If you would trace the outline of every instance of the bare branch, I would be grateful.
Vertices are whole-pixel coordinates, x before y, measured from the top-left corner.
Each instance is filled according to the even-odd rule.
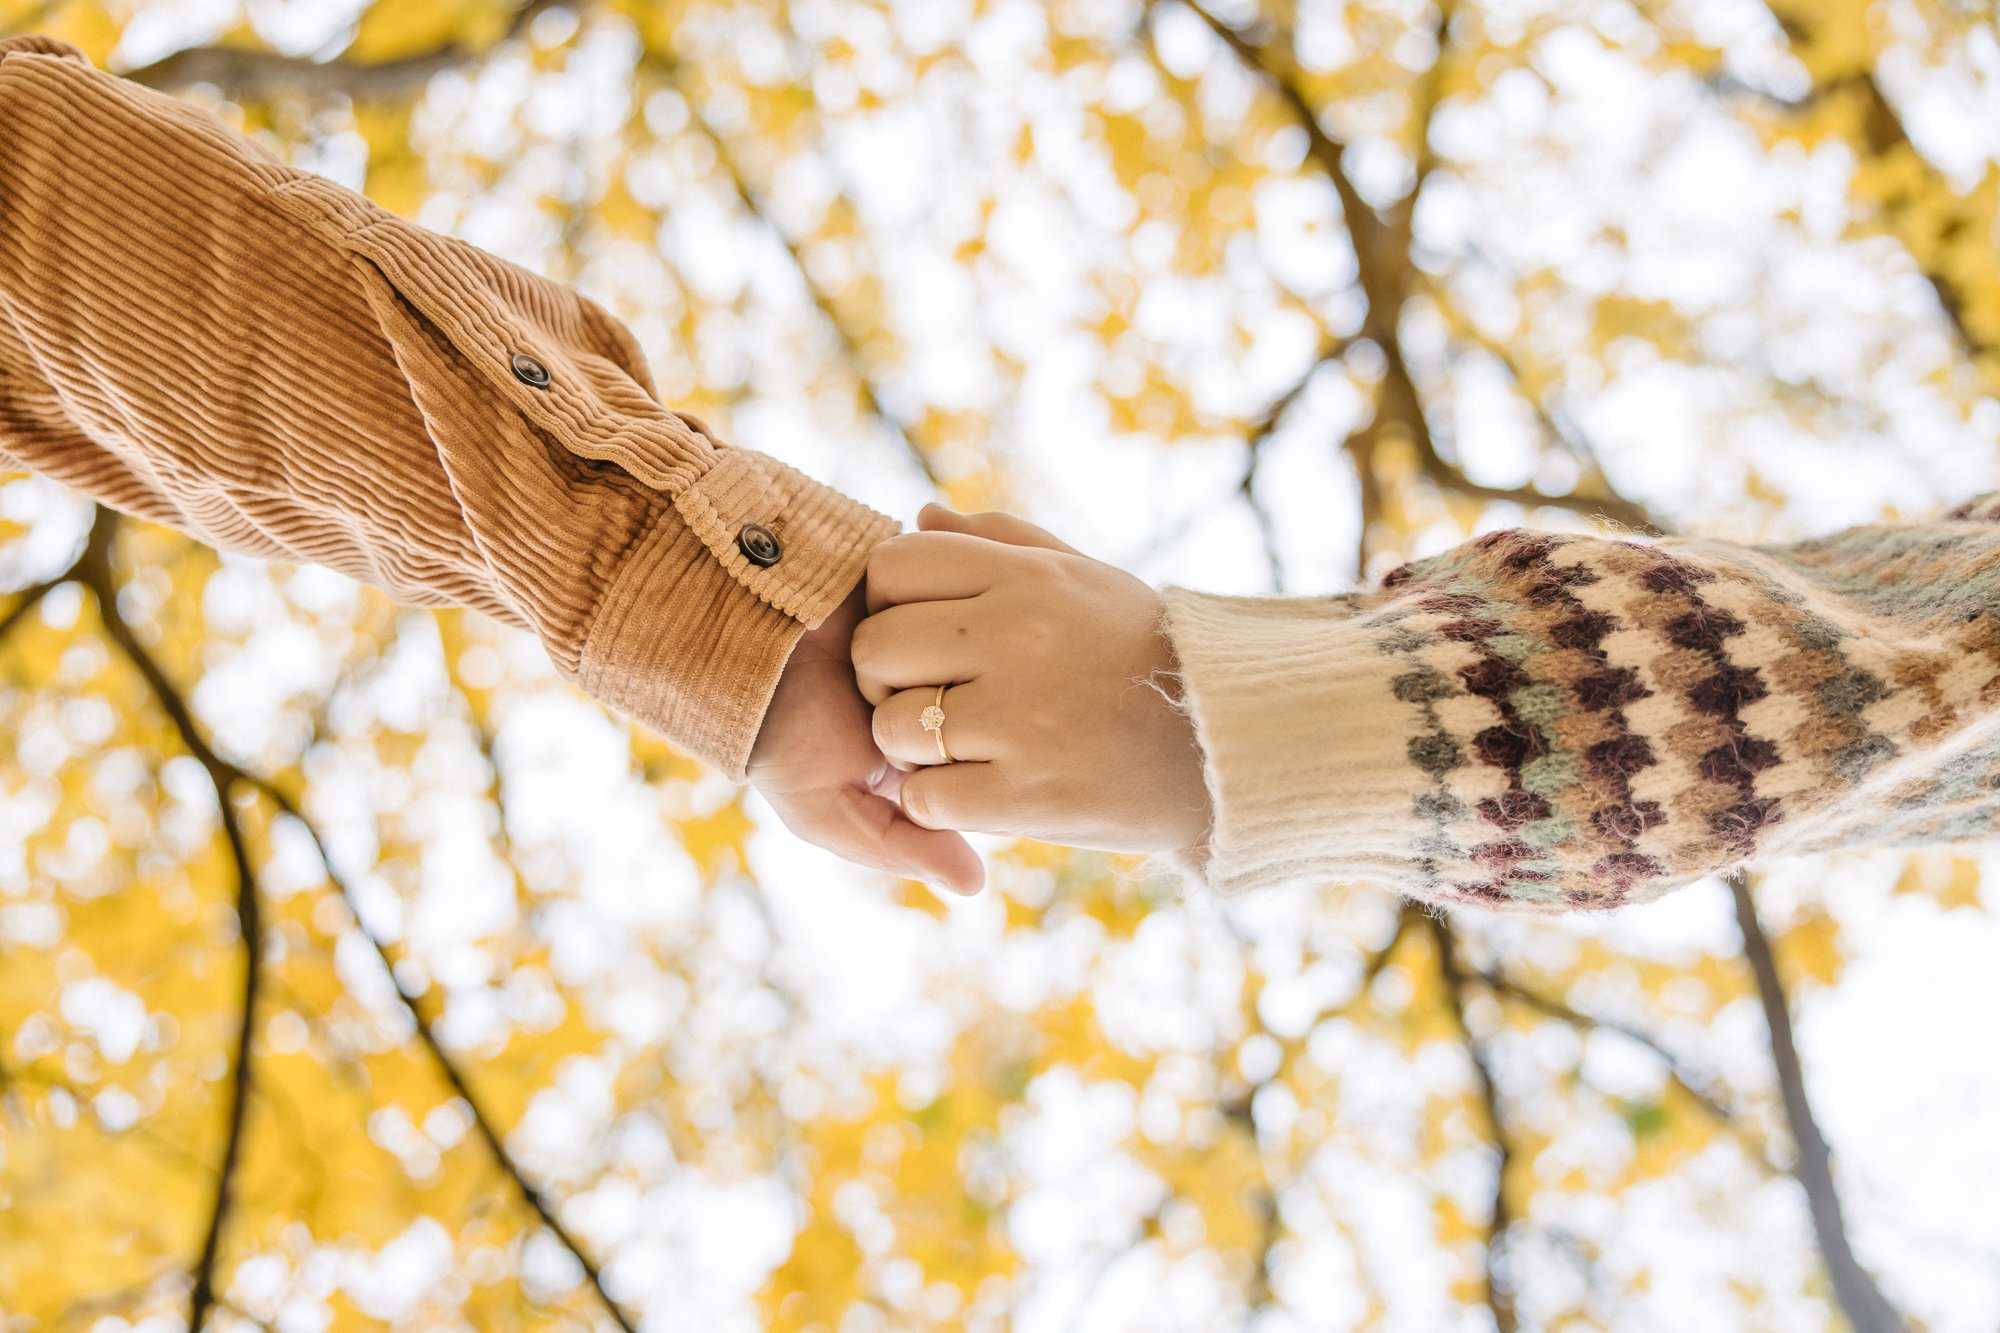
[[[1360,196],[1345,164],[1346,145],[1327,132],[1306,93],[1291,55],[1272,39],[1262,25],[1240,30],[1219,19],[1199,0],[1179,0],[1218,36],[1246,68],[1261,76],[1286,105],[1308,138],[1308,156],[1322,168],[1335,189],[1356,254],[1360,284],[1369,306],[1362,332],[1385,347],[1395,341],[1394,324],[1403,301],[1397,271],[1407,263],[1407,254],[1398,249],[1393,226]]]
[[[1289,388],[1280,394],[1250,426],[1246,443],[1253,455],[1280,426],[1285,417],[1311,384],[1321,369],[1342,359],[1353,346],[1354,337],[1328,335],[1323,338],[1320,348],[1312,361]]]
[[[499,46],[518,37],[535,17],[567,0],[529,0],[516,10],[496,48],[477,49],[451,42],[431,51],[390,61],[367,63],[343,59],[317,60],[265,51],[230,47],[199,47],[186,49],[124,73],[129,80],[168,92],[197,85],[213,86],[231,100],[257,102],[292,96],[315,98],[344,95],[358,101],[391,101],[416,95],[436,74],[483,60]]]
[[[1746,1130],[1737,1112],[1710,1090],[1714,1081],[1689,1070],[1679,1058],[1652,1034],[1623,1022],[1579,1011],[1561,1000],[1532,989],[1494,969],[1473,969],[1472,973],[1496,996],[1516,1001],[1582,1031],[1599,1030],[1613,1032],[1649,1049],[1662,1061],[1670,1081],[1714,1119],[1742,1138]],[[1762,1147],[1745,1142],[1757,1162],[1772,1174],[1785,1174]]]
[[[1603,496],[1580,493],[1548,494],[1528,486],[1496,487],[1470,481],[1457,465],[1447,462],[1432,449],[1421,453],[1420,464],[1425,475],[1441,488],[1474,498],[1514,504],[1529,509],[1540,507],[1561,509],[1646,532],[1659,533],[1666,530],[1644,507],[1607,489]]]
[[[1377,390],[1375,418],[1347,440],[1367,499],[1372,499],[1373,450],[1389,432],[1406,437],[1416,452],[1421,471],[1434,485],[1472,498],[1534,507],[1553,507],[1611,520],[1632,528],[1659,529],[1644,509],[1607,488],[1604,495],[1548,495],[1529,487],[1493,487],[1474,482],[1440,452],[1420,392],[1409,369],[1400,339],[1401,314],[1417,272],[1410,255],[1410,226],[1417,198],[1433,164],[1425,147],[1419,151],[1418,171],[1410,191],[1384,214],[1363,200],[1346,166],[1346,145],[1327,131],[1309,97],[1291,55],[1260,26],[1240,30],[1220,20],[1199,0],[1178,0],[1206,24],[1248,69],[1262,77],[1289,109],[1307,136],[1309,157],[1326,173],[1338,197],[1356,258],[1358,282],[1367,305],[1360,332],[1383,353],[1384,373]],[[1436,110],[1436,89],[1419,97],[1423,142],[1428,145],[1428,117]],[[1436,31],[1440,65],[1445,58],[1450,15],[1445,5]]]
[[[1894,169],[1877,172],[1867,193],[1885,231],[1900,240],[1931,287],[1962,350],[1976,363],[1990,389],[2000,383],[2000,345],[1967,314],[1974,282],[2000,282],[1990,237],[1955,246],[1960,237],[1981,238],[1986,228],[1978,201],[1959,195],[1910,139],[1902,118],[1882,90],[1871,69],[1864,65],[1818,83],[1798,106],[1809,109],[1829,101],[1849,100],[1854,114],[1843,118],[1857,154]],[[1811,46],[1827,14],[1814,0],[1767,0],[1767,6],[1797,53]],[[1957,258],[1982,265],[1977,275],[1946,262],[1940,251],[1948,246]]]
[[[235,875],[235,907],[244,956],[238,1026],[226,1103],[224,1145],[201,1249],[193,1267],[188,1329],[200,1333],[217,1299],[215,1284],[222,1240],[234,1200],[235,1175],[241,1159],[247,1109],[254,1085],[253,1043],[258,1014],[262,955],[261,900],[244,830],[232,798],[241,773],[217,757],[195,723],[184,696],[137,637],[119,609],[110,552],[118,521],[112,511],[99,506],[76,574],[95,596],[106,634],[140,674],[174,728],[183,747],[200,763],[210,779]]]
[[[691,122],[710,143],[742,206],[784,248],[811,302],[837,341],[852,375],[864,410],[892,434],[933,489],[943,484],[928,453],[915,439],[913,426],[886,407],[860,342],[828,292],[810,273],[802,243],[790,235],[777,221],[761,191],[751,183],[729,141],[702,110],[694,90],[688,86],[678,54],[650,49],[642,57],[642,66],[650,65],[682,94]]]
[[[1424,915],[1436,946],[1446,995],[1456,1023],[1462,1033],[1497,1154],[1496,1172],[1486,1253],[1485,1283],[1486,1301],[1495,1318],[1498,1333],[1518,1333],[1519,1323],[1511,1281],[1507,1276],[1503,1253],[1512,1217],[1507,1191],[1507,1177],[1513,1151],[1502,1117],[1497,1086],[1484,1045],[1476,1038],[1467,1022],[1464,1003],[1466,975],[1457,955],[1456,935],[1448,922]]]
[[[1303,373],[1250,424],[1246,440],[1247,462],[1238,490],[1257,522],[1270,568],[1273,592],[1283,592],[1285,581],[1282,561],[1278,548],[1274,519],[1257,494],[1256,485],[1263,457],[1262,447],[1274,433],[1321,369],[1345,356],[1355,339],[1328,335],[1324,337],[1320,349]]]
[[[1908,1324],[1881,1293],[1872,1276],[1859,1263],[1850,1246],[1841,1202],[1831,1174],[1830,1150],[1817,1125],[1805,1090],[1801,1062],[1795,1045],[1787,1001],[1768,936],[1761,926],[1752,894],[1742,873],[1729,877],[1736,916],[1769,1029],[1772,1055],[1786,1117],[1797,1146],[1798,1162],[1794,1172],[1807,1196],[1813,1225],[1837,1300],[1856,1333],[1908,1333]]]
[[[1574,423],[1558,418],[1558,410],[1530,386],[1530,377],[1514,349],[1487,334],[1457,308],[1447,287],[1440,281],[1426,279],[1422,289],[1446,320],[1451,332],[1497,364],[1505,372],[1519,397],[1528,405],[1547,440],[1565,450],[1585,471],[1584,490],[1559,499],[1523,488],[1517,503],[1532,505],[1556,505],[1615,521],[1629,528],[1656,533],[1668,532],[1667,525],[1643,506],[1618,494],[1606,478],[1599,452]],[[1597,496],[1596,505],[1588,509],[1576,501],[1576,496]]]
[[[54,579],[37,583],[23,590],[15,604],[0,619],[0,639],[4,639],[41,601],[53,589],[68,578],[67,573]]]
[[[46,596],[56,588],[76,578],[78,567],[89,550],[91,537],[95,535],[98,522],[105,521],[103,510],[94,511],[91,532],[86,534],[85,542],[67,568],[56,574],[19,590],[18,599],[4,614],[0,614],[0,640],[4,640]]]
[[[1268,1164],[1248,1206],[1259,1220],[1259,1238],[1246,1301],[1253,1323],[1257,1315],[1277,1304],[1273,1285],[1275,1248],[1285,1232],[1278,1200],[1280,1193],[1298,1183],[1296,1173],[1282,1181],[1273,1181]],[[1306,1026],[1308,1031],[1361,1001],[1411,929],[1425,915],[1415,899],[1402,902],[1388,939],[1369,952],[1354,990],[1340,1007],[1316,1014]],[[1230,1125],[1246,1135],[1258,1149],[1261,1163],[1265,1158],[1253,1115],[1256,1096],[1279,1079],[1283,1071],[1282,1061],[1272,1071],[1217,1107]],[[1225,911],[1218,916],[1240,950],[1247,954],[1253,942],[1232,914]],[[1252,1013],[1258,1030],[1270,1035],[1260,1015]],[[1166,1205],[1164,1199],[1153,1216]]]
[[[1408,254],[1412,243],[1413,223],[1416,202],[1438,162],[1431,134],[1436,113],[1442,101],[1456,0],[1434,0],[1437,12],[1431,34],[1436,53],[1431,65],[1417,85],[1412,120],[1413,183],[1403,198],[1391,211],[1389,219],[1403,251]]]
[[[101,507],[76,575],[96,595],[107,633],[141,673],[189,752],[207,771],[215,788],[238,877],[238,916],[245,943],[246,976],[233,1079],[228,1135],[204,1249],[196,1267],[189,1328],[197,1333],[218,1299],[213,1282],[222,1231],[229,1211],[234,1170],[239,1159],[245,1109],[252,1086],[251,1046],[257,1007],[261,945],[259,899],[241,822],[230,797],[242,785],[262,793],[306,831],[357,927],[378,955],[420,1038],[455,1093],[464,1102],[481,1137],[528,1207],[577,1261],[590,1285],[616,1324],[627,1333],[634,1333],[635,1325],[607,1292],[599,1269],[513,1159],[460,1069],[441,1045],[420,1002],[396,975],[390,950],[362,921],[350,888],[335,867],[318,832],[289,796],[270,779],[246,772],[216,754],[197,724],[183,696],[117,610],[115,577],[109,559],[117,517]]]
[[[636,1326],[605,1288],[600,1268],[558,1218],[549,1202],[508,1151],[499,1131],[450,1053],[442,1045],[418,995],[410,990],[397,973],[391,948],[362,919],[353,890],[335,865],[317,828],[288,794],[267,778],[243,773],[242,778],[272,801],[281,813],[295,821],[306,834],[357,929],[372,947],[414,1026],[418,1036],[454,1092],[465,1103],[477,1133],[518,1194],[545,1227],[577,1261],[593,1291],[620,1329],[633,1333]]]

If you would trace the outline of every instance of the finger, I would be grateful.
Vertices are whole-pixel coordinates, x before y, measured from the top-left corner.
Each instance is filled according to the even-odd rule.
[[[882,754],[892,762],[914,766],[940,765],[949,762],[985,762],[1001,756],[990,707],[983,706],[983,687],[977,682],[947,688],[941,707],[946,715],[941,734],[949,760],[940,754],[938,734],[922,726],[923,711],[939,703],[936,686],[902,690],[892,695],[874,711],[873,737]]]
[[[966,534],[917,532],[895,535],[878,544],[870,555],[866,583],[868,612],[873,613],[895,603],[972,598],[992,587],[1019,555],[1012,547]]]
[[[953,892],[968,896],[979,892],[984,882],[984,866],[978,854],[961,834],[955,831],[925,828],[910,820],[905,812],[884,798],[870,798],[890,807],[895,817],[885,828],[883,841],[885,849],[914,868],[911,877],[942,885]]]
[[[860,622],[852,636],[850,650],[858,685],[870,704],[878,706],[895,691],[940,682],[973,680],[980,674],[982,663],[972,631],[974,601],[957,600],[894,605]]]
[[[799,836],[856,864],[937,884],[961,894],[977,893],[984,882],[984,868],[976,850],[956,831],[925,828],[911,821],[895,800],[857,788],[841,788],[802,812],[791,827]]]
[[[906,815],[921,828],[1004,833],[1028,832],[1032,822],[1019,790],[1003,764],[971,763],[931,766],[909,776],[898,795]]]
[[[950,532],[974,536],[1009,545],[1047,548],[1072,554],[1082,554],[1044,529],[1014,515],[1001,512],[962,514],[933,502],[925,506],[917,518],[921,532]]]

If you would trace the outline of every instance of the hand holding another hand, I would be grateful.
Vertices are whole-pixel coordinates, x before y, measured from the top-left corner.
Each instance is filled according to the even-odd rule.
[[[1192,725],[1176,705],[1178,681],[1158,593],[1130,574],[1080,554],[1038,527],[1005,514],[960,515],[933,504],[919,516],[920,531],[891,538],[875,549],[866,582],[869,617],[855,629],[850,650],[859,687],[874,709],[873,739],[889,759],[914,768],[900,787],[903,810],[924,828],[1008,833],[1076,846],[1128,852],[1180,852],[1204,842],[1211,806]],[[942,735],[952,763],[940,756],[938,733],[923,726],[925,709],[940,704],[938,686],[944,685]]]
[[[905,776],[882,756],[871,737],[869,707],[858,691],[850,659],[850,637],[864,610],[859,588],[818,627],[803,634],[786,664],[749,759],[749,777],[792,832],[857,864],[942,884],[960,893],[977,893],[985,872],[976,853],[958,833],[931,830],[912,823],[896,801]]]

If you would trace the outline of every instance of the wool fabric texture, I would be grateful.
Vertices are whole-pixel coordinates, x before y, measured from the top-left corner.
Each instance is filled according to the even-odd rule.
[[[355,192],[288,166],[205,111],[99,72],[62,42],[0,39],[0,458],[46,473],[119,510],[179,528],[223,549],[324,563],[417,605],[465,605],[534,632],[559,670],[599,698],[739,779],[791,648],[855,588],[892,521],[660,404],[632,335],[591,300],[495,257],[392,216]],[[1428,903],[1553,913],[1638,903],[1757,855],[1963,840],[1992,833],[2000,784],[2000,496],[1985,495],[1929,522],[1870,525],[1784,546],[1498,531],[1391,572],[1377,589],[1328,598],[1236,598],[1168,588],[1164,619],[1215,810],[1210,837],[1172,863],[1224,895],[1304,877],[1371,883]],[[777,530],[784,554],[765,568],[737,548],[747,522]],[[523,379],[521,355],[547,372]]]
[[[1372,883],[1432,904],[1543,912],[1612,908],[1644,901],[1757,856],[1960,841],[1993,834],[2000,793],[2000,496],[1984,494],[1928,521],[1864,525],[1798,543],[1758,545],[1500,530],[1390,572],[1374,590],[1328,598],[1251,599],[1169,589],[1165,622],[1180,660],[1184,701],[1203,749],[1216,821],[1206,846],[1173,861],[1223,895],[1303,877]]]

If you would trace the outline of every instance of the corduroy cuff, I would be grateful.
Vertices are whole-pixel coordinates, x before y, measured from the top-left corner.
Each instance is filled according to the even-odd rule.
[[[783,545],[792,587],[804,590],[781,609],[744,574],[747,561],[717,559],[712,534],[667,513],[626,554],[583,643],[579,684],[591,694],[741,781],[773,692],[804,629],[817,627],[863,579],[872,548],[899,529],[897,523],[766,456],[726,448],[727,465],[708,474],[732,489],[751,483]]]

